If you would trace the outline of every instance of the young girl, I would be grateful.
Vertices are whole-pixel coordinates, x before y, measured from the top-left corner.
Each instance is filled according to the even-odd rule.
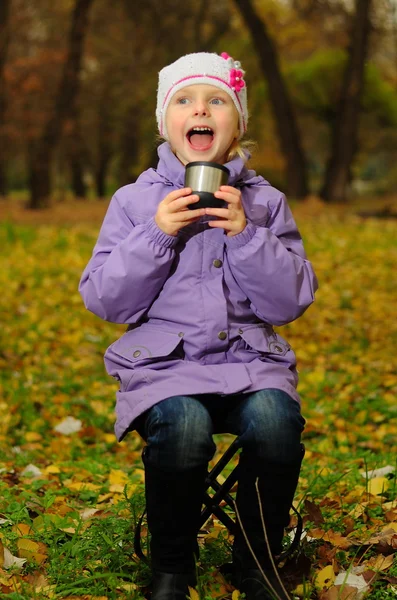
[[[137,430],[146,441],[144,453],[147,517],[151,536],[152,600],[183,600],[196,582],[197,532],[208,462],[215,452],[213,433],[226,431],[241,437],[240,474],[236,503],[248,540],[266,575],[271,572],[271,561],[263,535],[255,482],[257,478],[271,554],[278,555],[299,475],[301,460],[300,438],[305,422],[300,412],[295,356],[287,342],[272,329],[298,318],[314,300],[316,279],[284,195],[244,165],[248,157],[239,140],[246,132],[248,116],[245,81],[241,65],[226,54],[200,53],[185,56],[160,71],[156,113],[160,134],[167,141],[158,148],[159,165],[142,173],[136,182],[119,189],[112,199],[91,258],[81,278],[80,290],[87,308],[107,321],[129,324],[128,331],[105,351],[106,370],[118,380],[116,436],[120,441],[129,431]],[[225,203],[223,208],[187,208],[200,199],[184,186],[185,164],[202,160],[225,164],[230,172],[228,183],[214,195]],[[234,539],[233,556],[237,586],[249,600],[273,598],[240,529]],[[270,575],[277,592],[282,593],[278,581]]]

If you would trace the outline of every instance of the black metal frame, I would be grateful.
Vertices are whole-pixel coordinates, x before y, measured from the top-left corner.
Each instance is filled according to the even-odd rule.
[[[239,438],[237,437],[208,474],[206,480],[206,490],[203,501],[206,507],[201,511],[200,526],[201,528],[213,513],[226,528],[233,534],[235,533],[236,523],[223,509],[219,504],[223,499],[234,512],[234,501],[229,492],[238,480],[238,476],[239,466],[237,465],[221,485],[216,479],[240,448]],[[211,496],[208,492],[209,488],[213,489],[215,493]]]
[[[204,494],[203,501],[204,507],[201,513],[199,527],[202,528],[212,514],[234,535],[236,528],[236,523],[225,511],[220,505],[223,500],[235,512],[234,500],[230,494],[232,488],[238,480],[239,470],[239,464],[235,467],[222,484],[219,483],[216,478],[235,455],[241,447],[239,437],[236,437],[231,444],[208,474],[206,478],[206,490]],[[303,525],[301,516],[294,506],[291,507],[297,516],[298,522],[294,538],[289,548],[279,556],[277,562],[280,563],[297,550],[302,535]],[[146,512],[146,508],[138,521],[136,528],[134,539],[134,549],[137,556],[143,561],[148,562],[147,557],[143,554],[140,542],[142,522]],[[305,453],[304,444],[301,444],[301,459],[302,461]],[[208,491],[211,487],[214,492],[211,496]]]

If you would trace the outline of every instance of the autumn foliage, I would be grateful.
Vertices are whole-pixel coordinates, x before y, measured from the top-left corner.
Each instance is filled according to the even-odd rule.
[[[148,582],[148,569],[134,557],[133,530],[143,505],[143,474],[140,437],[133,433],[117,445],[113,432],[115,383],[105,374],[102,357],[105,349],[125,328],[104,322],[85,311],[77,289],[78,280],[92,250],[105,206],[93,201],[79,208],[77,203],[37,214],[0,205],[1,290],[0,399],[0,596],[18,600],[65,598],[85,600],[142,599]],[[295,591],[293,597],[315,600],[392,600],[397,587],[396,400],[397,385],[395,297],[396,227],[394,219],[368,219],[327,207],[315,200],[293,207],[308,252],[318,274],[320,286],[316,302],[300,320],[282,329],[298,355],[303,412],[307,422],[303,440],[307,449],[295,502],[304,518],[302,553],[284,572],[285,582]],[[200,535],[200,598],[238,599],[239,594],[219,571],[219,566],[230,559],[230,538],[217,520],[211,520]],[[230,444],[230,435],[217,438],[220,453]],[[146,545],[146,530],[141,538]]]

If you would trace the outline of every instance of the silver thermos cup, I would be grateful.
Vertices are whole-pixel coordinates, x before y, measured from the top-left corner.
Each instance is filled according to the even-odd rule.
[[[219,190],[220,187],[227,184],[230,171],[223,165],[214,162],[198,161],[187,163],[185,174],[185,187],[190,187],[193,193],[199,196],[199,201],[188,206],[190,209],[194,209],[206,207],[221,208],[225,205],[223,200],[215,198],[214,192]]]

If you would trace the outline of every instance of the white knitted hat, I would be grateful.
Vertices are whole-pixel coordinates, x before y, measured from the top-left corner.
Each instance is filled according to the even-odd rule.
[[[195,84],[209,84],[227,92],[233,101],[239,115],[239,123],[240,137],[246,132],[248,119],[247,99],[246,86],[243,78],[245,73],[241,68],[241,64],[226,53],[219,54],[202,52],[185,55],[161,70],[159,74],[156,115],[160,135],[168,139],[165,120],[166,113],[170,100],[177,91],[187,86]]]

